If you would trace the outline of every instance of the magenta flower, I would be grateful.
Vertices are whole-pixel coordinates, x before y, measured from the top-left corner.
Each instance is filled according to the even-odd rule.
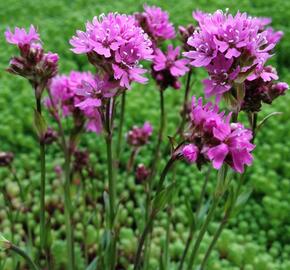
[[[103,99],[111,97],[115,94],[115,84],[109,83],[106,79],[102,80],[99,76],[95,76],[88,72],[79,72],[73,71],[68,75],[59,75],[52,79],[49,85],[49,89],[52,99],[48,98],[44,101],[49,110],[54,117],[60,118],[61,115],[65,117],[73,116],[75,122],[82,126],[86,118],[86,130],[99,133],[102,131],[102,123],[100,114],[98,108],[102,105]]]
[[[235,81],[239,74],[249,72],[249,74],[246,80],[252,80],[260,76],[266,80],[271,80],[273,75],[264,72],[264,68],[266,61],[272,56],[272,51],[283,35],[282,32],[274,32],[272,28],[266,28],[270,22],[268,19],[251,17],[244,13],[239,12],[234,16],[228,13],[223,13],[220,9],[212,14],[205,13],[198,11],[193,13],[194,20],[197,20],[199,26],[188,40],[188,45],[192,48],[183,54],[191,60],[191,65],[197,67],[205,67],[208,72],[210,77],[204,81],[206,97],[215,96],[219,99],[224,93],[229,92],[234,85]]]
[[[149,137],[152,135],[153,129],[150,123],[146,121],[142,127],[133,126],[133,127],[127,134],[127,140],[128,144],[135,147],[139,147],[144,145],[148,143]]]
[[[219,170],[224,163],[225,163],[232,167],[236,172],[243,173],[245,165],[251,165],[253,160],[251,152],[255,146],[251,143],[252,137],[252,131],[244,128],[242,124],[238,123],[230,123],[231,114],[225,116],[224,112],[219,112],[219,108],[211,103],[210,102],[204,105],[203,106],[201,97],[196,103],[195,97],[193,97],[192,105],[190,133],[187,139],[190,143],[183,148],[181,152],[184,158],[190,162],[196,162],[198,166],[200,166],[207,161],[211,161],[214,168]]]
[[[180,83],[177,79],[182,76],[188,72],[189,68],[187,67],[188,61],[187,59],[179,59],[180,53],[180,47],[175,48],[171,45],[168,46],[168,50],[165,54],[159,49],[155,49],[155,54],[153,59],[152,74],[157,83],[162,89],[166,89],[169,85],[176,89],[180,89]]]
[[[15,27],[15,29],[14,33],[9,30],[11,29],[8,28],[5,33],[6,41],[9,43],[14,44],[20,47],[26,45],[30,45],[34,42],[40,42],[40,38],[38,33],[33,25],[31,25],[28,32],[23,28]]]
[[[162,10],[160,7],[144,5],[144,12],[140,14],[136,14],[136,18],[139,23],[139,24],[150,37],[154,43],[159,43],[157,42],[162,41],[172,39],[175,37],[175,30],[173,25],[169,20],[169,16],[167,12]]]
[[[214,95],[219,99],[222,95],[224,93],[230,90],[233,84],[234,78],[235,80],[239,72],[239,68],[233,69],[231,69],[233,61],[233,59],[228,59],[224,56],[222,54],[218,54],[213,63],[208,65],[207,68],[210,78],[208,79],[203,80],[205,95],[207,98]]]
[[[193,144],[187,144],[189,145],[185,145],[182,150],[182,154],[185,159],[190,163],[194,163],[197,159],[199,151],[198,147]]]
[[[81,84],[77,86],[75,93],[78,96],[83,98],[83,100],[79,103],[75,104],[75,106],[80,108],[80,109],[85,111],[86,110],[91,108],[93,109],[102,105],[102,99],[104,98],[108,98],[113,97],[116,93],[116,89],[115,91],[116,86],[112,83],[110,83],[107,79],[103,79],[96,75],[95,77],[89,77],[85,80],[81,81]]]
[[[109,13],[107,16],[103,15],[98,18],[94,17],[93,21],[86,24],[86,32],[77,31],[76,35],[70,41],[70,43],[73,47],[72,51],[78,54],[87,54],[90,62],[102,70],[106,74],[109,76],[109,80],[118,80],[120,87],[129,89],[132,82],[144,83],[148,80],[142,76],[146,71],[145,69],[141,68],[140,61],[145,60],[151,60],[152,54],[151,41],[141,28],[137,26],[134,17],[115,13]]]

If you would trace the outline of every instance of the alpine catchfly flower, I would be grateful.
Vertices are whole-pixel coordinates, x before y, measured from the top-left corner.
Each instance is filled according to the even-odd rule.
[[[198,11],[193,13],[194,19],[198,22],[198,26],[188,40],[187,44],[191,47],[190,51],[184,53],[191,61],[191,65],[197,67],[205,67],[209,74],[209,78],[204,81],[206,97],[216,96],[218,100],[226,93],[235,89],[235,83],[240,83],[246,80],[250,80],[253,75],[260,76],[267,61],[272,55],[272,51],[281,38],[283,34],[282,32],[276,32],[271,28],[266,26],[270,23],[270,20],[252,17],[249,16],[245,13],[238,13],[234,15],[219,10],[212,14],[204,13]],[[267,78],[261,76],[266,82]]]
[[[37,96],[41,96],[41,95],[49,80],[57,74],[58,55],[54,53],[49,52],[45,53],[43,49],[41,40],[38,33],[32,24],[28,32],[23,28],[16,27],[14,33],[8,28],[5,33],[6,41],[11,44],[16,45],[19,49],[21,55],[12,57],[7,71],[13,74],[21,76],[27,78],[31,84],[32,84],[36,91]]]
[[[188,162],[196,162],[199,167],[204,163],[210,161],[215,169],[220,169],[223,164],[226,163],[232,167],[236,172],[243,173],[245,165],[251,165],[253,161],[253,158],[251,153],[255,146],[251,143],[252,137],[252,131],[245,128],[241,123],[230,123],[231,114],[227,115],[223,112],[219,112],[218,106],[214,105],[210,102],[203,105],[201,97],[197,102],[195,97],[193,97],[192,102],[191,118],[189,131],[186,138],[189,143],[182,148],[181,153]]]
[[[167,53],[163,53],[160,49],[156,49],[153,60],[152,71],[152,75],[161,89],[165,89],[170,86],[176,89],[179,89],[181,85],[180,81],[178,79],[189,71],[187,65],[189,61],[184,58],[180,58],[180,47],[175,48],[171,45],[168,45]]]
[[[70,44],[73,46],[72,51],[77,54],[87,54],[89,61],[107,75],[110,81],[117,80],[121,88],[130,88],[130,86],[133,81],[141,83],[144,83],[148,80],[142,75],[147,71],[141,67],[140,60],[152,60],[152,44],[147,34],[137,25],[134,17],[123,14],[114,13],[110,13],[107,15],[102,15],[98,17],[94,17],[92,22],[87,22],[85,32],[78,30],[75,36],[70,40]]]

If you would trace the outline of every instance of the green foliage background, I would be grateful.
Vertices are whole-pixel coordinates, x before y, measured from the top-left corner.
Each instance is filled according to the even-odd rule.
[[[254,188],[253,196],[246,207],[231,221],[230,228],[224,232],[216,250],[211,259],[209,269],[286,270],[290,269],[290,128],[289,124],[290,112],[289,108],[290,94],[275,101],[273,106],[264,106],[262,116],[274,111],[282,111],[283,115],[270,119],[262,132],[258,135],[254,166],[248,176],[250,183]],[[49,0],[45,1],[27,0],[0,0],[0,33],[4,32],[7,27],[37,25],[46,49],[60,54],[60,73],[68,73],[71,69],[91,70],[84,56],[74,55],[70,50],[69,40],[76,30],[84,28],[84,23],[95,15],[112,11],[123,13],[131,13],[142,10],[143,1],[125,0],[116,1],[110,0]],[[15,164],[26,186],[32,189],[31,205],[37,204],[39,175],[38,170],[38,155],[32,123],[33,107],[33,93],[25,79],[14,77],[4,71],[8,64],[9,59],[17,50],[6,43],[2,33],[0,39],[0,150],[12,151],[16,153]],[[229,8],[231,13],[238,10],[247,12],[254,16],[272,17],[274,29],[283,31],[285,35],[271,62],[280,73],[280,79],[289,83],[290,49],[290,1],[280,0],[241,0],[237,1],[221,0],[181,0],[175,1],[171,0],[163,1],[147,1],[148,4],[156,4],[169,11],[171,19],[176,26],[192,22],[191,12],[195,9],[212,12],[218,9]],[[189,194],[194,194],[193,202],[195,201],[201,188],[202,174],[186,165],[182,165],[177,168],[178,180],[180,184],[179,196],[173,204],[173,231],[171,248],[172,264],[170,269],[174,269],[174,260],[178,260],[183,248],[188,228],[188,220],[182,203]],[[146,120],[152,121],[156,131],[158,127],[159,112],[158,95],[153,80],[146,86],[135,85],[128,95],[126,118],[126,131],[134,124],[141,124]],[[128,178],[124,176],[118,181],[119,190],[124,192],[124,198],[130,193],[135,193],[139,207],[134,213],[130,199],[121,207],[126,216],[121,236],[121,248],[128,259],[132,254],[132,250],[137,242],[130,227],[133,217],[137,219],[142,211],[142,188],[136,187],[132,176]],[[184,90],[177,91],[170,89],[166,91],[167,123],[167,134],[172,134],[178,122],[180,106]],[[98,163],[105,160],[102,148],[103,138],[88,133],[82,143],[83,147],[88,147],[91,152],[91,159],[100,175],[101,181],[103,177],[104,165]],[[153,252],[154,256],[151,262],[152,269],[156,269],[164,233],[164,218],[167,213],[162,213],[160,222],[156,225]],[[55,176],[52,168],[62,162],[62,158],[54,146],[48,151],[48,167],[51,184]],[[207,75],[199,69],[196,73],[195,83],[191,93],[198,95],[202,93],[201,79]],[[150,160],[152,145],[140,152],[139,160],[148,164]],[[55,254],[63,254],[65,246],[56,233],[54,245]],[[0,169],[0,184],[8,186],[12,180],[6,171]],[[0,214],[0,228],[9,236],[7,228],[7,220],[2,220]],[[94,192],[101,196],[103,185],[100,180]],[[122,157],[125,162],[130,152],[125,150]],[[34,220],[38,210],[36,206],[30,219]],[[48,194],[49,200],[55,196],[61,196],[61,190],[58,194]],[[58,255],[57,262],[61,265],[64,256]],[[207,191],[210,192],[214,185],[214,178]],[[83,269],[83,261],[79,260],[79,269]],[[48,186],[47,193],[51,192],[52,188]],[[92,232],[93,238],[99,237]],[[208,235],[206,244],[210,239]],[[216,227],[213,223],[212,230]],[[202,253],[206,245],[201,249]]]

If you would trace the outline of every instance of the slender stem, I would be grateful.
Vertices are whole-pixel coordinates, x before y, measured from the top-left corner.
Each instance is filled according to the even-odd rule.
[[[187,239],[186,245],[183,253],[182,256],[178,270],[182,270],[183,269],[183,265],[189,249],[191,243],[196,229],[195,224],[191,224],[190,229],[189,235]],[[209,180],[210,170],[211,172],[211,168],[209,165],[202,188],[201,192],[197,206],[197,208],[195,216],[197,217],[199,213],[204,197],[206,190],[207,185]]]
[[[40,237],[41,249],[45,251],[46,240],[47,234],[45,220],[45,191],[46,173],[46,169],[45,150],[45,146],[44,142],[41,137],[40,139],[39,137],[40,160],[41,181],[40,192],[40,209],[41,207],[40,214]],[[41,98],[36,95],[36,108],[37,112],[41,115],[42,113]]]
[[[67,242],[68,262],[68,269],[70,270],[74,270],[75,268],[74,244],[73,234],[72,223],[72,208],[70,190],[70,159],[68,151],[66,148],[65,153],[65,163],[64,167],[65,171],[65,175],[64,194],[65,218],[66,232]]]
[[[74,242],[72,222],[72,217],[71,219],[72,211],[72,207],[70,191],[70,184],[71,180],[70,176],[71,171],[70,166],[71,160],[69,147],[66,140],[65,135],[64,129],[59,116],[56,114],[55,118],[58,125],[59,132],[61,140],[62,149],[64,153],[64,161],[65,159],[64,166],[65,177],[64,190],[64,197],[65,217],[66,233],[67,243],[68,261],[67,259],[68,265],[67,264],[68,270],[74,270],[75,268]],[[48,88],[48,94],[51,102],[56,112],[57,110],[52,97],[51,93]]]
[[[125,90],[122,94],[121,103],[120,120],[118,132],[118,137],[116,149],[116,157],[118,161],[119,159],[122,146],[122,134],[124,122],[125,111],[126,99],[126,92]]]
[[[142,256],[141,255],[144,243],[148,234],[150,233],[151,229],[151,227],[153,224],[154,215],[150,215],[150,218],[149,218],[145,227],[140,238],[137,251],[135,256],[134,269],[134,270],[138,270],[140,269],[141,259]]]
[[[150,201],[148,203],[148,196],[147,199],[147,208],[148,213],[146,219],[146,224],[138,244],[138,247],[137,252],[135,258],[134,270],[140,269],[139,268],[141,261],[141,255],[143,247],[144,244],[148,234],[150,234],[152,227],[155,218],[157,213],[154,212],[151,208],[151,198],[150,196]],[[161,174],[158,185],[156,195],[154,196],[158,196],[158,194],[162,191],[162,187],[165,180],[166,176],[170,170],[177,159],[173,157],[171,157],[169,161],[168,161]],[[144,257],[146,258],[147,251],[149,247],[150,243],[146,243],[144,253]]]
[[[159,94],[160,92],[160,124],[158,134],[158,138],[156,146],[154,150],[154,157],[152,161],[151,171],[151,175],[149,181],[151,186],[156,173],[156,171],[158,167],[160,156],[160,150],[163,137],[163,135],[165,127],[165,116],[164,97],[164,90],[160,89]]]
[[[18,247],[10,243],[9,250],[10,250],[21,256],[26,261],[30,268],[31,269],[35,270],[39,270],[39,269],[36,265],[32,260],[28,254],[24,251]]]
[[[178,128],[174,136],[174,139],[177,135],[181,135],[183,131],[185,123],[186,123],[186,119],[187,109],[188,101],[190,90],[191,78],[193,70],[191,68],[187,75],[187,78],[185,92],[183,104],[182,113],[182,118]]]
[[[151,171],[150,176],[148,180],[148,186],[149,186],[147,194],[146,203],[146,205],[145,224],[148,223],[149,218],[150,218],[152,190],[153,186],[153,182],[159,162],[160,156],[160,150],[164,131],[165,125],[165,117],[164,96],[164,91],[165,90],[161,89],[159,90],[160,96],[160,124],[158,134],[158,138],[156,146],[154,150],[154,154],[151,165]],[[146,243],[144,253],[144,257],[147,258],[148,249],[150,249],[150,238],[149,238]]]
[[[208,226],[210,222],[213,217],[214,213],[219,201],[219,199],[215,198],[209,211],[207,217],[200,230],[198,235],[190,257],[188,267],[187,269],[189,270],[193,269],[194,264],[195,262],[196,256],[198,252],[201,242],[207,230]]]
[[[215,234],[210,244],[210,245],[207,250],[204,258],[201,264],[200,270],[204,269],[204,268],[206,265],[208,259],[215,245],[223,230],[226,224],[228,219],[228,213],[229,215],[228,211],[223,218],[218,229]]]
[[[139,148],[138,147],[134,147],[131,152],[127,165],[127,172],[129,173],[131,170],[134,164],[134,162],[136,158]]]
[[[230,207],[228,208],[223,217],[219,226],[219,227],[215,233],[213,238],[208,248],[201,264],[201,266],[200,270],[203,270],[205,267],[207,263],[209,257],[216,243],[219,238],[229,219],[239,194],[241,188],[243,183],[245,173],[243,173],[240,178],[240,179],[237,190],[236,197],[234,201]]]
[[[114,100],[110,99],[106,106],[106,115],[105,119],[106,129],[106,139],[107,161],[107,165],[109,185],[109,205],[110,209],[109,218],[110,222],[109,223],[109,228],[111,233],[110,254],[109,266],[110,270],[115,270],[116,252],[116,237],[114,229],[115,210],[116,206],[116,187],[114,171],[113,157],[112,144],[112,128],[113,118],[111,120],[112,110],[114,110],[113,106]]]

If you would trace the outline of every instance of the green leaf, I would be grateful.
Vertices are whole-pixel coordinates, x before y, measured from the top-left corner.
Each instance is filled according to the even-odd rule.
[[[233,206],[235,203],[235,192],[236,194],[234,186],[231,186],[229,189],[225,205],[225,212],[226,212],[231,208],[233,208]]]
[[[196,219],[189,200],[188,198],[185,203],[187,215],[189,219],[190,225],[195,225],[196,221]]]
[[[47,131],[47,125],[44,118],[43,117],[37,110],[34,110],[34,123],[38,137],[41,138],[43,138],[45,135]]]
[[[157,194],[155,198],[153,200],[153,208],[154,214],[156,214],[165,207],[167,203],[171,200],[176,190],[175,185],[175,183],[174,183],[170,185]]]
[[[196,222],[198,226],[199,227],[202,223],[208,211],[211,201],[212,200],[207,200],[207,202],[201,206],[200,211],[198,213]]]
[[[11,245],[10,241],[8,241],[0,232],[0,250],[5,250],[9,249]]]
[[[97,270],[98,261],[98,257],[95,257],[94,259],[89,265],[86,269],[87,270]]]
[[[281,112],[273,112],[271,113],[262,119],[258,124],[256,130],[256,134],[268,120],[269,119],[274,116],[276,115],[280,115],[283,113]]]
[[[245,205],[245,204],[248,200],[253,191],[253,189],[251,188],[249,188],[243,192],[239,195],[238,195],[235,205],[235,207],[240,207],[244,205]]]

